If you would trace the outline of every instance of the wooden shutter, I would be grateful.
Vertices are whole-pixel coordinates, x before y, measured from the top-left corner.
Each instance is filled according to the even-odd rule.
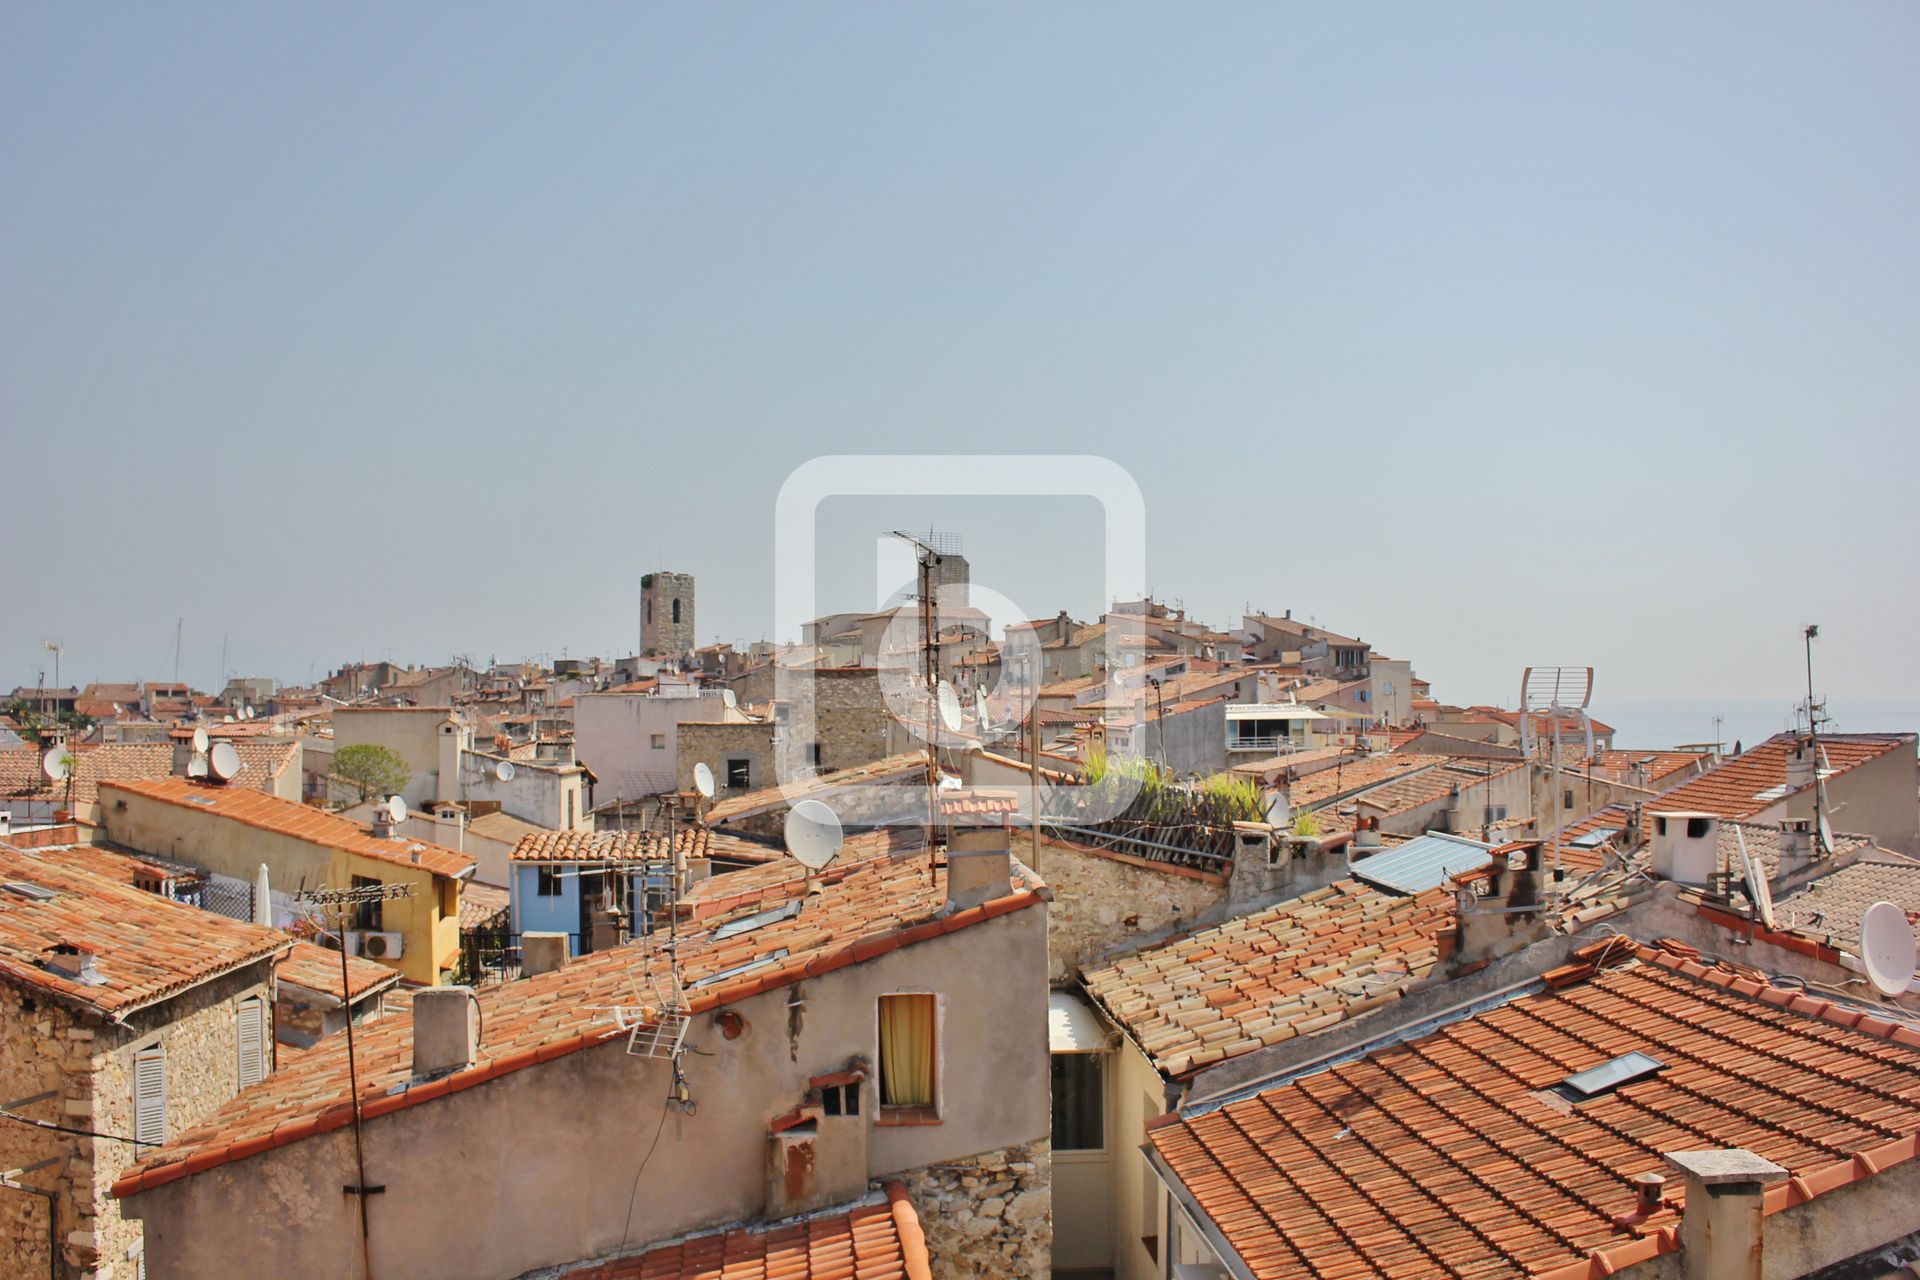
[[[135,1102],[135,1138],[142,1143],[161,1144],[167,1139],[166,1112],[166,1077],[164,1048],[156,1046],[139,1052],[135,1055],[134,1070]]]
[[[265,1074],[263,1001],[257,997],[249,997],[240,1001],[237,1020],[238,1060],[239,1087],[243,1089],[260,1081]]]

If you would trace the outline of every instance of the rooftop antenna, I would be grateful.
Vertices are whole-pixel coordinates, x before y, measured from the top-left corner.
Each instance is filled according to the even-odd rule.
[[[1547,717],[1551,732],[1551,764],[1554,782],[1549,800],[1555,817],[1551,841],[1555,885],[1560,881],[1560,848],[1565,819],[1562,791],[1561,727],[1566,719],[1577,718],[1585,734],[1585,759],[1593,757],[1592,721],[1588,712],[1593,685],[1594,667],[1527,667],[1523,673],[1520,716],[1522,754],[1530,759],[1534,756],[1533,726],[1536,715]]]
[[[42,644],[44,649],[52,653],[54,668],[54,687],[58,688],[60,684],[60,662],[63,644],[59,638],[44,638]]]
[[[329,914],[339,946],[343,993],[351,993],[352,985],[348,970],[347,923],[364,905],[412,896],[415,885],[408,883],[372,883],[341,889],[301,890],[296,900],[306,903],[324,916]],[[353,1018],[346,1018],[346,1045],[349,1064],[350,1102],[357,1171],[357,1185],[343,1190],[358,1197],[363,1265],[366,1274],[372,1275],[367,1200],[377,1190],[367,1185],[360,1096],[358,1091]]]
[[[1897,904],[1880,900],[1868,907],[1862,918],[1860,927],[1861,959],[1870,983],[1881,994],[1891,997],[1901,996],[1911,989],[1914,982],[1916,963],[1916,943],[1915,932],[1905,913]]]
[[[1736,824],[1734,828],[1739,856],[1747,889],[1756,916],[1765,927],[1771,930],[1776,928],[1776,923],[1768,878],[1764,863],[1749,856],[1741,828]]]
[[[918,568],[916,600],[919,604],[923,658],[922,682],[928,696],[926,731],[926,790],[927,804],[926,845],[931,850],[935,837],[937,790],[939,775],[935,721],[937,714],[935,688],[937,677],[937,570],[947,553],[943,545],[953,541],[930,532],[926,537],[896,529],[891,535],[908,543],[915,549]]]
[[[179,682],[179,672],[181,652],[181,643],[184,621],[184,617],[179,617],[176,624],[176,639],[173,669],[173,682],[176,687]]]

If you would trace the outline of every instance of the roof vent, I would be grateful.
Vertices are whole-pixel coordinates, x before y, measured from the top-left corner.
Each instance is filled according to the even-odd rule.
[[[103,985],[106,981],[97,971],[94,964],[94,953],[91,949],[77,944],[61,942],[46,949],[43,962],[46,968],[62,977],[90,986]]]
[[[6,882],[4,889],[8,892],[37,901],[46,901],[56,897],[55,891],[39,885],[24,881]]]

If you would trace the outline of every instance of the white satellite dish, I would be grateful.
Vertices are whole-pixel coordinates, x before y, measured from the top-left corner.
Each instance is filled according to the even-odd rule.
[[[385,811],[390,821],[396,825],[405,822],[408,816],[407,807],[402,797],[394,794],[385,803]]]
[[[186,776],[191,779],[203,779],[209,776],[210,770],[209,756],[197,752],[191,755],[187,765]]]
[[[1764,863],[1750,858],[1740,828],[1735,824],[1734,830],[1749,896],[1762,923],[1769,929],[1774,929],[1776,925],[1769,885]]]
[[[1286,792],[1276,792],[1266,806],[1264,820],[1268,824],[1275,827],[1290,826],[1290,806]]]
[[[838,853],[844,838],[840,820],[830,807],[816,799],[801,800],[788,814],[784,827],[784,838],[789,853],[808,870],[817,871],[829,864]]]
[[[256,714],[255,709],[250,705],[243,705],[241,712],[241,720],[250,720],[254,718]]]
[[[1876,990],[1887,996],[1900,996],[1913,986],[1916,963],[1916,940],[1914,930],[1900,906],[1881,900],[1871,905],[1863,915],[1860,930],[1862,959],[1869,980]]]
[[[236,748],[231,742],[223,740],[212,745],[207,757],[209,770],[212,776],[222,782],[227,782],[238,776],[241,770],[241,762]]]
[[[54,747],[45,752],[41,761],[42,772],[50,782],[57,783],[67,780],[70,771],[69,755],[65,747]]]
[[[738,704],[738,699],[736,694],[732,689],[728,688],[722,690],[721,694],[724,707],[730,710],[737,708]]]
[[[205,727],[196,727],[193,732],[191,741],[193,753],[205,755],[208,751],[210,746],[210,739]]]
[[[515,775],[515,767],[510,761],[500,760],[494,767],[494,775],[498,781],[503,783],[511,781]]]
[[[962,726],[961,711],[957,695],[949,682],[941,679],[936,688],[936,701],[941,722],[949,732],[958,732]]]
[[[694,766],[693,775],[694,788],[703,798],[710,799],[715,795],[716,789],[713,771],[705,762],[699,762]]]
[[[974,697],[976,718],[980,727],[983,732],[990,732],[992,728],[992,723],[990,718],[988,700],[984,690],[976,689]]]

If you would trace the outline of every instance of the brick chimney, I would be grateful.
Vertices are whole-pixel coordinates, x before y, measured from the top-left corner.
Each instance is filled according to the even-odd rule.
[[[1762,1280],[1764,1269],[1764,1190],[1769,1184],[1787,1179],[1791,1171],[1741,1148],[1667,1153],[1665,1158],[1685,1176],[1685,1205],[1680,1231],[1682,1277],[1686,1280]]]

